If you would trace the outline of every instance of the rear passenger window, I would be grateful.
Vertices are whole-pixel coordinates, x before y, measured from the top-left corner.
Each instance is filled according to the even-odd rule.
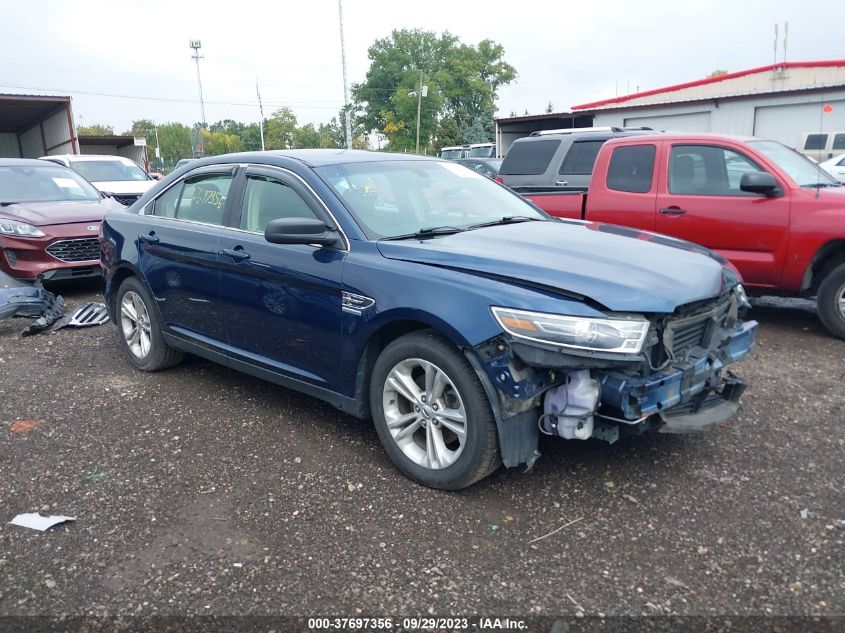
[[[586,141],[574,142],[567,153],[560,167],[559,174],[588,175],[592,173],[598,152],[605,141]]]
[[[317,218],[315,214],[297,192],[289,186],[280,182],[259,177],[250,177],[247,183],[241,215],[240,228],[247,231],[263,233],[268,223],[273,220],[284,218]]]
[[[651,189],[656,151],[656,145],[633,145],[635,146],[620,147],[613,150],[609,166],[606,184],[609,189],[634,193],[646,193]]]
[[[832,147],[833,150],[845,150],[845,132],[840,134],[835,134]]]
[[[516,142],[508,149],[499,174],[514,175],[539,175],[545,172],[560,143],[556,138],[547,140]]]
[[[826,134],[808,134],[805,142],[804,149],[807,150],[823,150],[826,146],[828,135]]]
[[[232,175],[207,175],[190,179],[185,182],[176,210],[175,218],[180,219],[218,225],[222,225],[226,198],[233,179]]]

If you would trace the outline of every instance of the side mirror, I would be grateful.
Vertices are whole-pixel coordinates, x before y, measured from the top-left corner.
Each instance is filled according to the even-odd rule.
[[[322,246],[331,246],[338,242],[339,238],[334,230],[329,228],[323,221],[315,218],[281,218],[269,222],[265,229],[265,239],[269,242],[279,244],[318,244]]]
[[[779,194],[781,190],[776,180],[770,173],[764,172],[747,172],[742,174],[740,182],[740,187],[741,191],[760,194],[769,197],[773,197]]]

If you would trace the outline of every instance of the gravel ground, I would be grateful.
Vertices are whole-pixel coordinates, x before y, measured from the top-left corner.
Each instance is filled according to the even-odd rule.
[[[827,335],[806,302],[765,302],[756,305],[753,316],[761,322],[760,343],[737,370],[750,382],[742,414],[733,425],[699,437],[651,435],[615,443],[548,441],[532,473],[502,470],[465,492],[443,493],[420,487],[400,475],[389,463],[371,427],[320,402],[192,357],[170,371],[150,375],[136,371],[123,358],[113,324],[22,339],[23,319],[0,321],[0,613],[9,615],[164,614],[539,614],[828,615],[845,613],[845,343]],[[42,533],[5,524],[17,513],[38,511],[76,516],[78,521]],[[97,296],[97,285],[60,287],[70,306]],[[12,432],[12,422],[35,419],[40,425],[25,433]],[[528,542],[567,523],[571,525],[533,544]]]

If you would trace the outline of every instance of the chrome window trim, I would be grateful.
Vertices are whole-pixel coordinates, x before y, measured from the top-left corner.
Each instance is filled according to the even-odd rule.
[[[203,165],[202,169],[220,167],[238,167],[247,168],[251,166],[266,168],[281,172],[298,180],[319,203],[325,212],[332,220],[344,246],[340,251],[348,254],[351,249],[351,242],[336,217],[323,200],[309,184],[300,176],[287,168],[261,163],[224,163],[220,164]],[[246,233],[252,235],[263,235],[259,232],[247,231],[238,227],[232,227],[219,224],[213,224],[178,218],[150,215],[155,218],[203,226],[209,226]],[[173,187],[182,183],[191,176],[189,172],[182,178],[173,182],[140,208],[138,212],[139,215],[148,215],[146,211],[148,206],[152,204]],[[250,177],[246,173],[244,177]]]

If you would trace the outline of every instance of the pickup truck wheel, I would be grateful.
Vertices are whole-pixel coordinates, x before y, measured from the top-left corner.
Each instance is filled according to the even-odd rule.
[[[841,264],[829,272],[824,278],[819,287],[817,298],[817,306],[820,319],[825,326],[831,333],[840,338],[845,339],[845,264]]]
[[[170,346],[164,341],[159,317],[155,309],[155,305],[149,293],[141,282],[136,277],[129,277],[119,286],[116,304],[117,310],[116,321],[118,328],[118,336],[131,363],[137,368],[144,371],[155,371],[173,366],[182,360],[182,352]]]
[[[409,477],[427,486],[447,490],[457,490],[471,485],[494,471],[500,463],[497,431],[489,401],[477,376],[467,361],[453,345],[430,330],[406,335],[389,344],[376,361],[370,381],[370,403],[376,430],[387,453],[399,469]]]

